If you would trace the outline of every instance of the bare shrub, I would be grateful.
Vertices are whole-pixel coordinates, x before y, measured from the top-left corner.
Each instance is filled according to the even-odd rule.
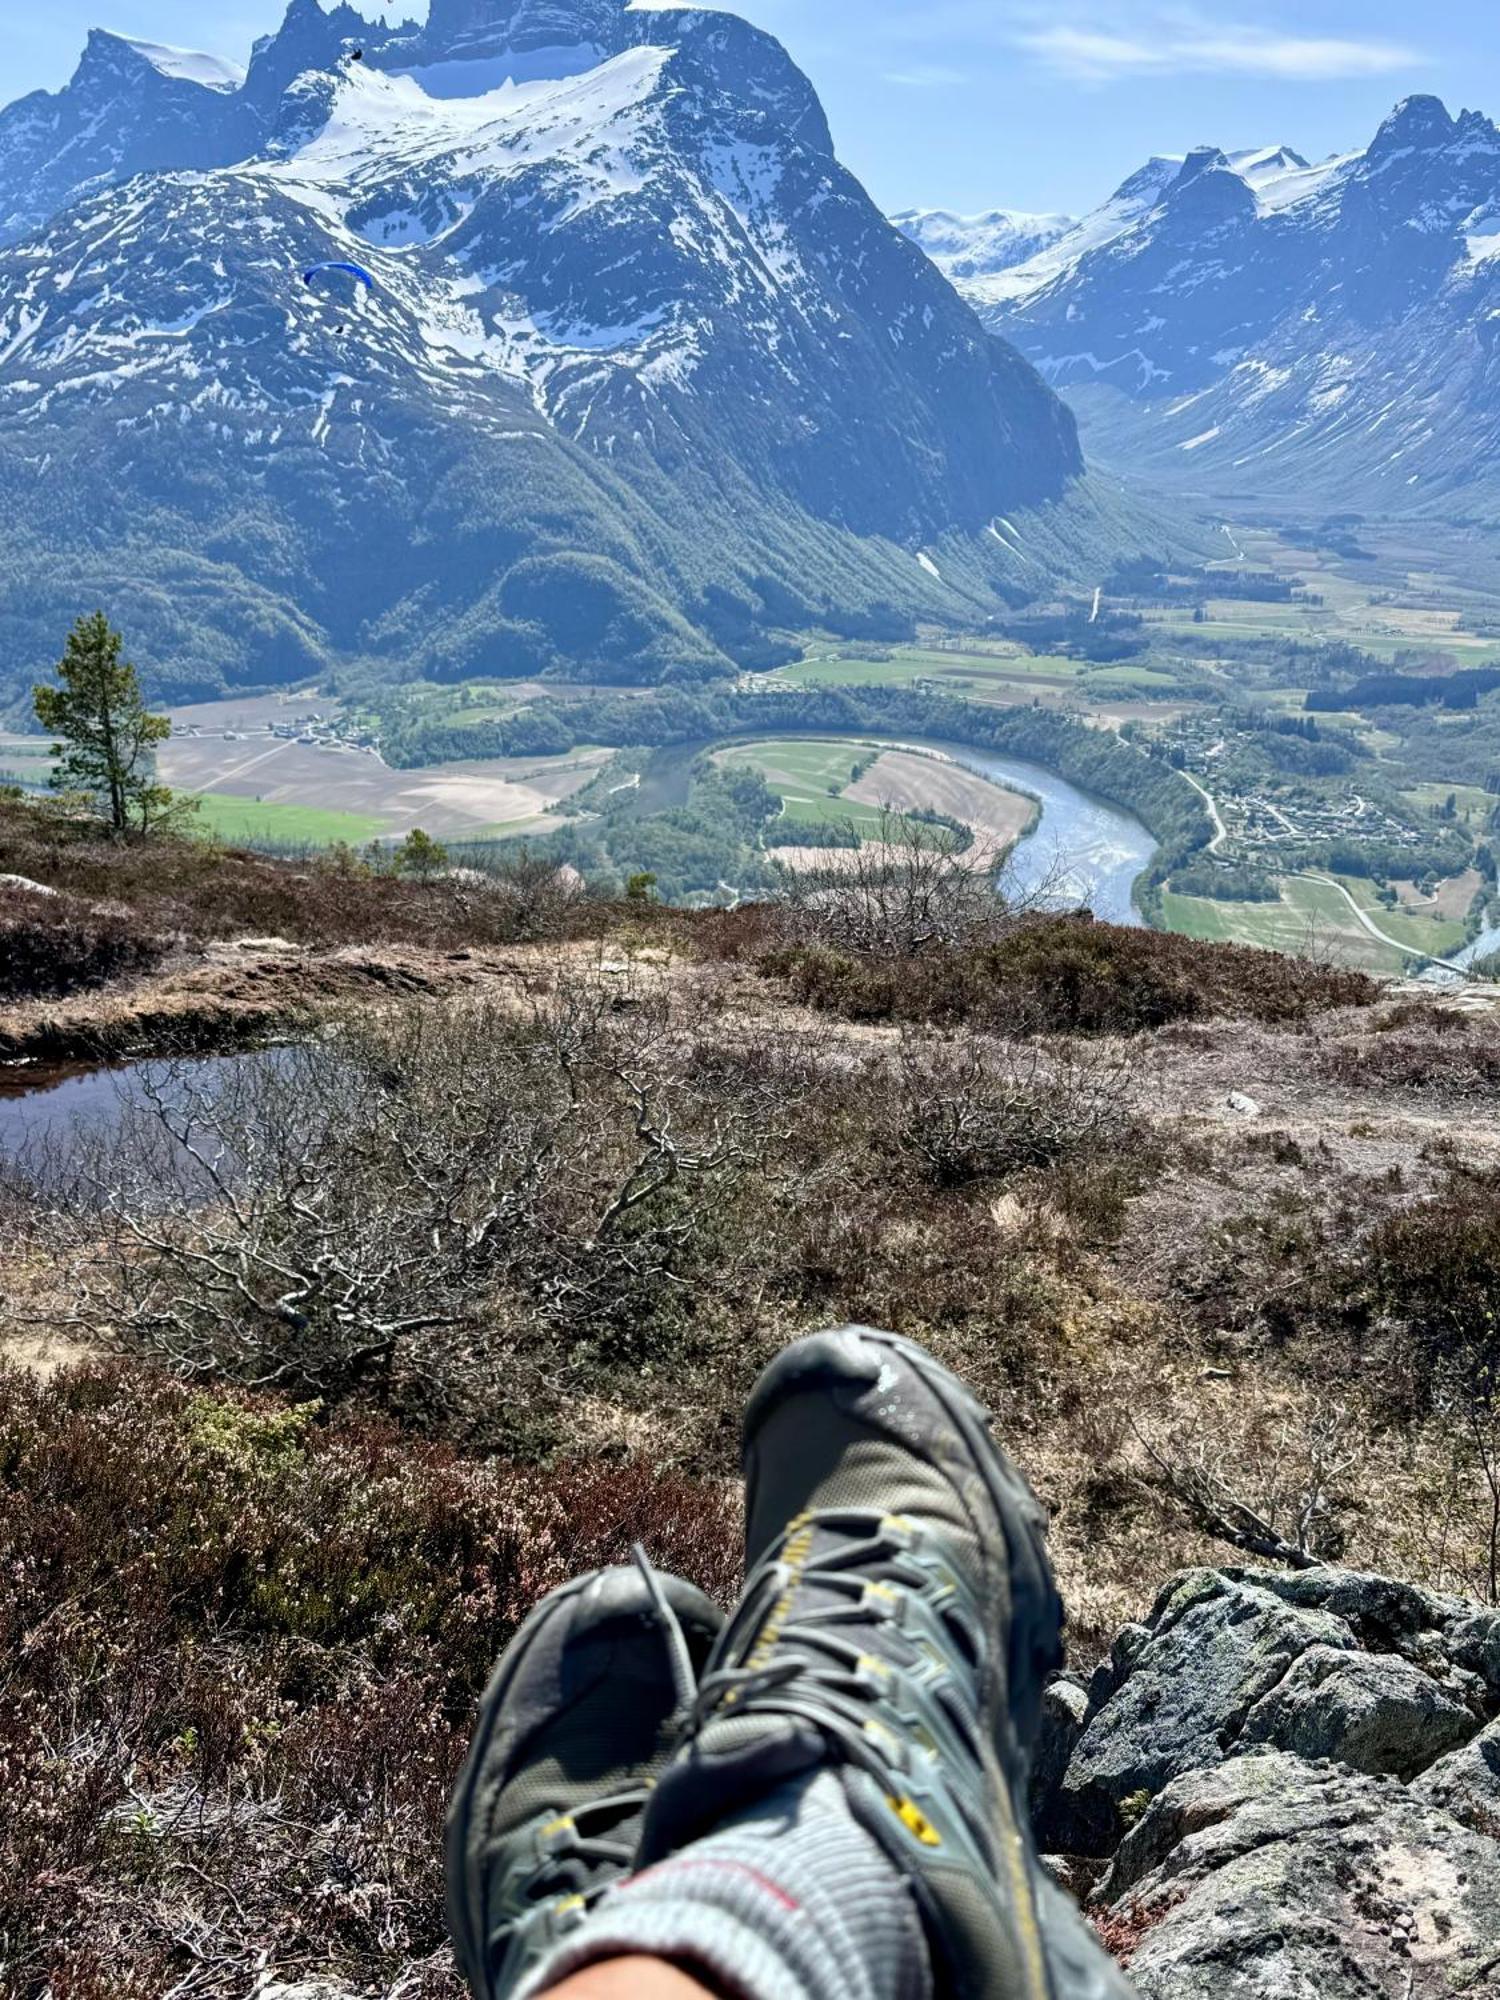
[[[84,1156],[54,1208],[74,1259],[70,1324],[91,1340],[120,1339],[184,1370],[329,1397],[363,1386],[427,1351],[460,1358],[479,1333],[564,1375],[587,1360],[640,1361],[678,1325],[705,1259],[725,1278],[734,1258],[723,1231],[745,1176],[787,1137],[788,1079],[695,1082],[693,1044],[663,1000],[633,1000],[598,981],[565,982],[521,1015],[480,1008],[413,1008],[210,1081],[183,1067],[147,1079],[119,1131]]]
[[[892,1087],[885,1101],[887,1139],[893,1149],[911,1158],[936,1187],[958,1187],[1117,1149],[1132,1130],[1133,1075],[1129,1057],[1107,1044],[998,1043],[968,1034],[949,1043],[904,1036],[893,1068]]]
[[[1166,1497],[1201,1533],[1257,1558],[1301,1569],[1336,1560],[1344,1553],[1355,1502],[1350,1482],[1361,1462],[1361,1451],[1347,1406],[1318,1404],[1279,1420],[1258,1424],[1255,1437],[1232,1436],[1196,1411],[1190,1425],[1179,1425],[1158,1443],[1136,1431]]]
[[[1217,1016],[1276,1024],[1302,1022],[1330,1008],[1367,1005],[1379,997],[1379,987],[1364,975],[1237,946],[1211,944],[1149,929],[1096,923],[1088,914],[1061,916],[1009,909],[996,897],[974,906],[976,926],[955,939],[883,946],[865,905],[856,898],[852,914],[841,911],[836,890],[811,911],[763,906],[704,918],[689,936],[696,949],[721,958],[747,958],[765,975],[783,980],[797,1000],[845,1019],[948,1025],[970,1023],[1003,1033],[1126,1034]],[[899,938],[904,926],[891,923],[888,934]],[[922,936],[916,922],[904,934]]]
[[[1374,1309],[1395,1325],[1383,1344],[1390,1391],[1410,1408],[1428,1408],[1439,1371],[1445,1370],[1484,1388],[1500,1376],[1500,1175],[1451,1171],[1434,1199],[1421,1201],[1385,1219],[1370,1234],[1358,1271]]]
[[[1332,1081],[1350,1088],[1376,1092],[1403,1089],[1469,1097],[1490,1097],[1500,1084],[1500,1040],[1491,1027],[1479,1027],[1460,1014],[1432,1003],[1409,1003],[1395,1009],[1374,1024],[1376,1032],[1370,1036],[1342,1038],[1327,1045],[1320,1053],[1320,1066]]]
[[[967,844],[951,827],[924,822],[883,807],[874,831],[860,827],[857,846],[840,851],[840,865],[787,873],[780,899],[789,917],[791,933],[802,942],[860,954],[903,955],[993,940],[1013,921],[1019,912],[998,895],[991,872],[966,860]]]

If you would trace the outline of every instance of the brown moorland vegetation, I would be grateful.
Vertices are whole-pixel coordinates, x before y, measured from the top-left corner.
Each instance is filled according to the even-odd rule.
[[[118,1363],[67,1374],[47,1385],[0,1367],[0,1784],[0,1975],[9,1994],[160,1995],[187,1979],[193,1991],[248,1994],[269,1950],[282,1977],[333,1966],[416,1996],[455,1993],[441,1914],[441,1813],[492,1656],[539,1594],[593,1565],[626,1560],[637,1537],[708,1590],[724,1595],[736,1572],[730,1495],[650,1467],[558,1462],[547,1473],[466,1459],[383,1426],[299,1406],[206,1393]]]
[[[518,947],[488,986],[330,1016],[313,1042],[185,1099],[166,1080],[44,1188],[0,1174],[0,1339],[53,1338],[110,1353],[37,1380],[0,1374],[0,1562],[15,1591],[0,1607],[0,1781],[26,1803],[0,1836],[0,1977],[25,1996],[184,1992],[242,2000],[265,1957],[279,1978],[325,1974],[366,1990],[455,1995],[438,1912],[438,1817],[488,1658],[535,1594],[578,1566],[624,1557],[633,1538],[721,1595],[734,1585],[737,1414],[758,1367],[791,1336],[847,1317],[924,1339],[973,1381],[1049,1507],[1077,1662],[1087,1664],[1173,1569],[1244,1547],[1292,1562],[1334,1558],[1489,1598],[1500,1596],[1500,1448],[1492,1307],[1500,1269],[1500,1140],[1486,1068],[1500,1023],[1310,965],[1055,918],[954,923],[936,942],[860,910],[839,929],[819,907],[707,915],[595,905],[564,923],[602,930],[609,959],[566,938]],[[402,883],[431,926],[446,887]],[[798,971],[831,955],[853,968],[823,986]]]

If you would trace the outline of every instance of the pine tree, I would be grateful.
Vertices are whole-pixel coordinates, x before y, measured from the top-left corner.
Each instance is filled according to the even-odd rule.
[[[425,880],[442,871],[448,865],[448,856],[446,848],[420,828],[413,828],[401,845],[396,849],[393,859],[396,872]]]
[[[171,733],[170,720],[147,711],[134,665],[121,657],[123,639],[101,611],[79,618],[67,638],[65,654],[54,670],[61,685],[38,684],[33,690],[36,716],[57,737],[52,785],[58,790],[83,793],[94,802],[115,833],[144,832],[188,806],[155,780],[155,747]]]

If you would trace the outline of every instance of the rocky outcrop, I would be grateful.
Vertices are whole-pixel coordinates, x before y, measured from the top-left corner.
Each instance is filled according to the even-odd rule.
[[[1495,1722],[1459,1750],[1439,1760],[1418,1779],[1412,1788],[1421,1799],[1440,1807],[1474,1829],[1500,1840],[1500,1722]]]
[[[1046,1848],[1106,1863],[1092,1898],[1096,1914],[1144,1994],[1166,2000],[1358,1999],[1500,1994],[1500,1612],[1384,1578],[1329,1568],[1293,1574],[1234,1569],[1189,1571],[1170,1582],[1144,1623],[1127,1627],[1091,1683],[1081,1714],[1074,1683],[1054,1688],[1035,1790],[1037,1834]]]
[[[1500,1992],[1500,1845],[1418,1800],[1402,1784],[1282,1752],[1260,1751],[1174,1780],[1124,1841],[1101,1891],[1118,1919],[1142,1933],[1130,1973],[1146,2000],[1352,1999],[1388,1994],[1392,2000],[1429,2000]]]

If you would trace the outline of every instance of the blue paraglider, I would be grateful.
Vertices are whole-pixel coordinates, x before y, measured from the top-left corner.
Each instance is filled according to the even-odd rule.
[[[310,285],[321,273],[345,273],[363,284],[370,291],[374,290],[375,282],[370,273],[362,266],[352,261],[342,260],[329,260],[312,265],[303,271],[303,283]]]
[[[349,260],[326,260],[305,268],[302,274],[303,284],[337,300],[341,311],[362,285],[365,292],[372,295],[375,289],[375,280],[364,266]],[[333,330],[338,333],[346,331],[342,318]]]

